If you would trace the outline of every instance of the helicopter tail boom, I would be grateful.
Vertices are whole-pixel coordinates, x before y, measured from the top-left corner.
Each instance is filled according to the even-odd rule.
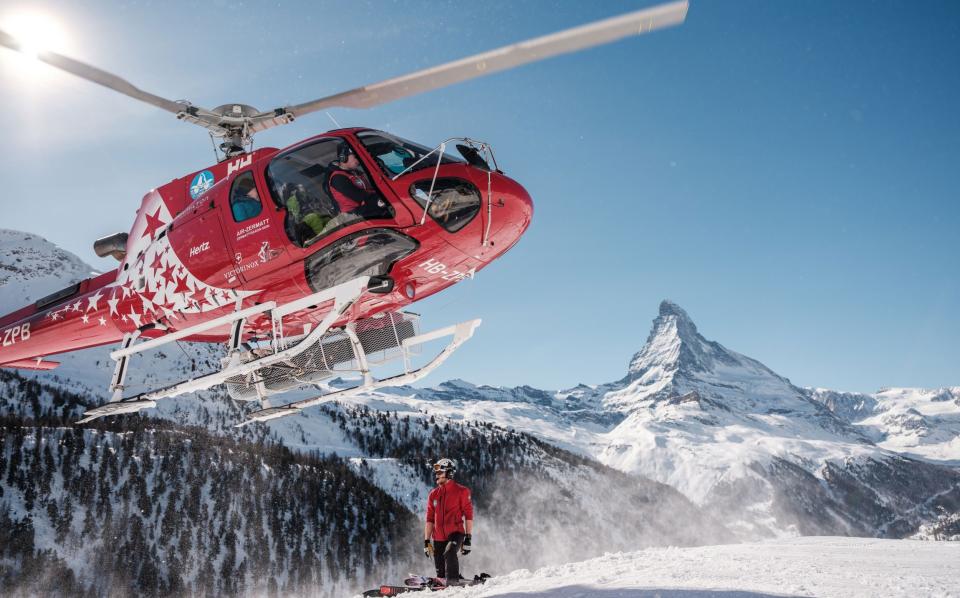
[[[86,279],[64,288],[14,312],[0,318],[0,368],[37,369],[52,369],[55,363],[43,360],[47,356],[112,343],[120,339],[122,335],[111,316],[106,290],[116,280],[117,271],[112,271],[96,277]]]

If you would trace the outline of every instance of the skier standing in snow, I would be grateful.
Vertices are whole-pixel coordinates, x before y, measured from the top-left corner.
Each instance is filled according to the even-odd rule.
[[[427,557],[433,556],[438,578],[444,579],[450,584],[456,584],[461,578],[458,557],[458,550],[465,555],[471,551],[473,520],[473,509],[469,489],[453,481],[456,468],[455,462],[448,458],[442,458],[434,464],[434,474],[438,486],[429,493],[424,534],[424,552]]]

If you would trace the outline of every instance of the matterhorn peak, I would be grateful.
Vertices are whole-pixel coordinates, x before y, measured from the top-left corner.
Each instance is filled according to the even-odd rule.
[[[679,368],[681,362],[696,369],[703,369],[697,362],[702,353],[700,346],[708,342],[699,334],[696,326],[686,311],[677,304],[665,299],[660,303],[658,316],[654,320],[650,334],[643,349],[632,357],[629,371],[632,375],[644,370],[653,362],[667,371],[673,371]]]
[[[682,309],[679,305],[673,302],[668,299],[664,299],[660,304],[659,309],[659,316],[676,316],[688,320],[690,320],[689,316],[686,311]]]
[[[728,349],[719,343],[703,337],[686,311],[672,301],[665,300],[660,303],[658,316],[654,319],[649,337],[642,349],[633,356],[626,376],[616,383],[604,388],[603,404],[609,409],[628,412],[650,400],[674,405],[684,404],[689,393],[696,391],[697,404],[719,403],[728,404],[740,401],[769,400],[771,405],[777,404],[785,396],[791,401],[808,402],[800,390],[792,386],[790,382],[757,361]]]
[[[719,344],[707,340],[699,333],[695,324],[686,311],[677,304],[669,300],[664,300],[660,303],[658,316],[654,319],[652,329],[643,349],[632,357],[627,377],[634,379],[647,376],[654,370],[661,375],[672,375],[678,372],[689,374],[696,372],[711,371],[716,361],[727,362],[737,362],[736,358]]]
[[[677,304],[669,300],[664,299],[660,304],[659,309],[659,316],[654,322],[654,326],[651,332],[651,337],[655,336],[664,329],[668,335],[674,332],[679,336],[681,341],[689,342],[705,341],[699,334],[696,326],[686,311]]]

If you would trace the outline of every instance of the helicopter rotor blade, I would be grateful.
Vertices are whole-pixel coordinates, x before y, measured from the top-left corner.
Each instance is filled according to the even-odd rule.
[[[98,84],[175,114],[183,111],[184,105],[141,90],[120,77],[73,59],[54,52],[45,51],[37,54],[37,59],[50,65],[79,77]],[[14,36],[0,30],[0,45],[16,51],[21,51],[21,45]]]
[[[643,34],[659,29],[682,24],[687,14],[688,0],[680,0],[606,19],[503,47],[366,86],[262,114],[266,116],[283,111],[295,117],[332,107],[367,108],[505,70],[566,53],[570,53],[619,40],[629,36]],[[256,129],[261,130],[275,125],[265,121]]]
[[[308,102],[261,112],[241,104],[224,105],[210,111],[185,101],[173,101],[139,89],[121,77],[60,54],[48,51],[37,53],[37,59],[61,70],[175,114],[178,119],[202,126],[230,143],[229,152],[236,153],[241,145],[249,141],[253,133],[291,122],[297,117],[330,107],[367,108],[552,57],[581,50],[683,23],[688,9],[688,0],[679,0],[517,43],[465,58]],[[22,51],[21,45],[13,35],[0,30],[0,45],[16,51]]]
[[[36,59],[61,70],[177,115],[178,118],[206,127],[216,134],[223,134],[223,130],[218,124],[219,116],[205,109],[193,106],[186,102],[173,101],[139,89],[121,77],[79,61],[52,51],[43,51],[36,54]],[[19,52],[23,49],[16,37],[0,29],[0,45]]]

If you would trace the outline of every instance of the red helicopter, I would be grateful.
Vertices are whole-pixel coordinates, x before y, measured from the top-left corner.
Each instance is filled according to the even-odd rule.
[[[543,59],[684,22],[688,2],[679,1],[588,24],[305,103],[262,112],[245,104],[228,104],[209,110],[182,101],[174,102],[139,89],[115,75],[53,52],[39,53],[38,60],[175,114],[178,119],[207,128],[221,143],[223,160],[147,192],[130,230],[95,241],[98,256],[112,256],[120,262],[115,270],[81,281],[0,318],[0,367],[48,370],[58,366],[46,356],[118,342],[109,403],[87,411],[81,423],[106,415],[136,412],[156,405],[157,400],[222,384],[234,400],[259,400],[263,408],[250,414],[246,423],[290,415],[320,402],[381,387],[412,383],[431,372],[473,334],[479,318],[423,334],[417,330],[417,316],[401,309],[470,277],[515,245],[530,223],[534,204],[524,188],[501,171],[488,144],[467,138],[451,138],[432,148],[364,127],[334,130],[286,147],[251,150],[253,134],[330,107],[366,108]],[[227,344],[220,370],[132,396],[123,396],[129,356],[179,340]],[[360,375],[357,386],[274,407],[267,397],[347,372]],[[412,365],[422,344],[449,338],[446,347],[419,368]],[[355,202],[330,184],[339,175],[365,193]],[[372,372],[390,362],[400,372],[378,379]],[[0,45],[19,50],[18,40],[0,30]]]

